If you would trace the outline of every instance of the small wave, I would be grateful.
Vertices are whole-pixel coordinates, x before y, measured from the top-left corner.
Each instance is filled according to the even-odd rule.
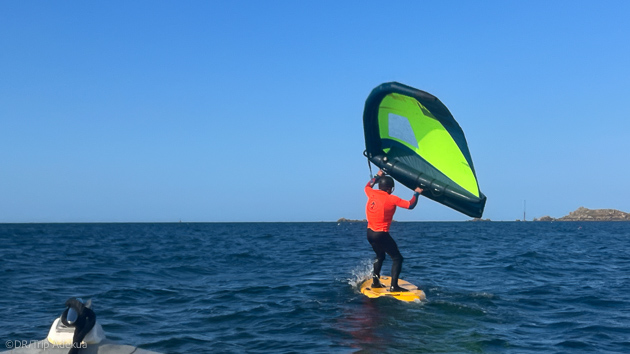
[[[439,308],[444,313],[451,314],[455,314],[461,316],[472,316],[477,317],[484,316],[488,313],[485,309],[473,304],[467,304],[449,301],[441,299],[432,301],[432,305],[436,308]]]
[[[575,349],[584,349],[590,347],[590,345],[589,344],[582,341],[574,340],[566,340],[556,344],[556,346]]]
[[[474,298],[487,299],[492,299],[496,298],[496,295],[486,292],[474,292],[470,294],[470,297],[474,299]]]

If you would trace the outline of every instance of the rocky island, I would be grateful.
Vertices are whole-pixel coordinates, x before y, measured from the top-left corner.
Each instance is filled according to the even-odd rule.
[[[361,220],[357,220],[342,218],[341,218],[337,220],[337,223],[346,222],[367,222],[367,220],[365,219]]]
[[[540,218],[535,218],[534,221],[630,221],[630,213],[626,213],[615,209],[590,209],[583,207],[579,207],[578,209],[560,218],[553,218],[549,216],[544,216]]]

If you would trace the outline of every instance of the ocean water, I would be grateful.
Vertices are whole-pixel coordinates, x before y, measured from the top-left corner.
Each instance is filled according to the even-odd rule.
[[[426,223],[394,223],[391,232],[405,258],[401,277],[419,286],[427,294],[427,301],[406,304],[390,298],[369,299],[358,293],[358,284],[369,275],[373,253],[366,240],[364,223],[224,223],[122,224],[0,224],[0,338],[4,341],[44,339],[54,318],[64,310],[64,300],[74,296],[92,300],[93,308],[108,337],[119,342],[165,353],[603,353],[630,353],[630,223],[544,223],[492,222]],[[382,272],[387,275],[392,262],[388,257]]]

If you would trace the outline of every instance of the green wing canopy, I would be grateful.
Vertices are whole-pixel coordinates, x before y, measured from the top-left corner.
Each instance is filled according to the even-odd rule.
[[[478,218],[482,216],[486,198],[480,191],[472,160],[463,131],[443,103],[430,94],[396,82],[382,84],[374,89],[366,100],[363,120],[366,145],[366,154],[370,161],[389,174],[400,183],[411,189],[419,187],[424,189],[423,195],[469,216]]]

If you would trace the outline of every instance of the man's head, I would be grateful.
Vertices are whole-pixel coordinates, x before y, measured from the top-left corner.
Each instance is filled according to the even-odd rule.
[[[394,186],[394,181],[391,177],[387,176],[383,176],[378,180],[379,189],[386,192],[390,194],[393,192]]]

